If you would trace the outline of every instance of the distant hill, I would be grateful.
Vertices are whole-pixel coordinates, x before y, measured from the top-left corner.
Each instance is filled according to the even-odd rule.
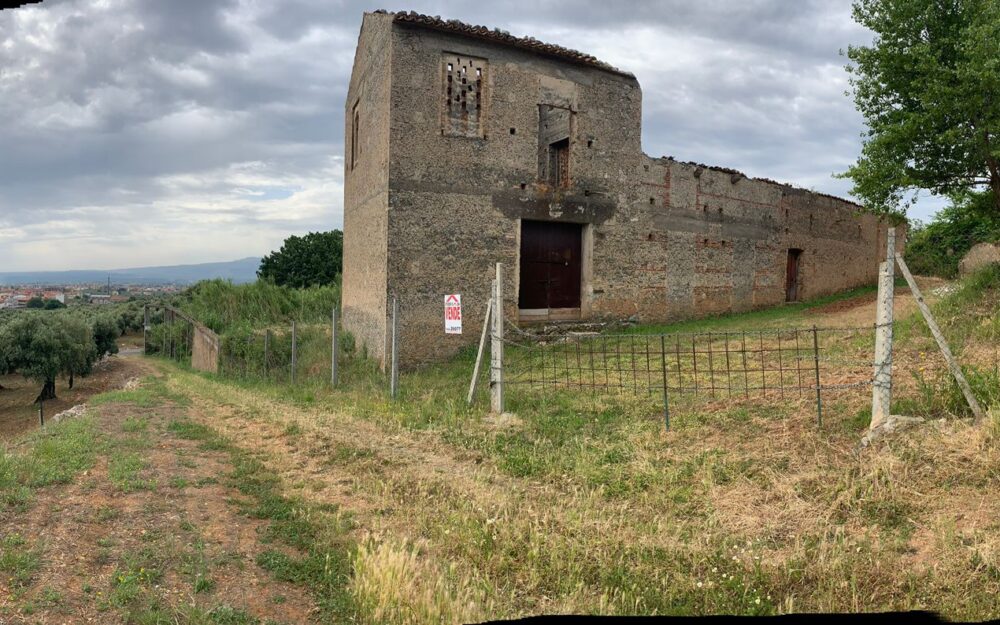
[[[112,283],[117,285],[138,284],[160,285],[167,284],[190,284],[200,280],[218,278],[232,280],[235,284],[256,281],[256,272],[260,264],[260,258],[249,257],[235,261],[199,264],[136,268],[113,270],[85,270],[0,273],[0,285],[50,284],[59,285],[105,283],[110,275]]]

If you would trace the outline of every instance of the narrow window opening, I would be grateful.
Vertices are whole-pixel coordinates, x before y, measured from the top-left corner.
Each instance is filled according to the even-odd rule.
[[[526,188],[526,183],[521,182],[520,185],[521,190],[525,190]]]
[[[350,167],[353,171],[360,155],[360,120],[358,108],[360,100],[357,100],[352,108],[351,137]]]
[[[588,139],[587,143],[587,147],[590,148],[592,148],[593,144],[593,140],[592,139]]]
[[[649,199],[649,204],[651,205],[655,205],[655,198],[651,197]]]
[[[569,159],[569,139],[566,138],[549,145],[549,182],[555,186],[563,187],[568,185],[569,179],[568,163]]]
[[[515,135],[516,133],[516,128],[510,128],[509,131],[510,135]]]
[[[802,253],[802,249],[790,248],[787,253],[786,278],[786,301],[791,302],[798,301],[800,296],[800,261]]]
[[[549,105],[539,105],[538,157],[539,173],[539,179],[557,187],[568,187],[570,180],[570,139],[572,128],[572,113],[570,109],[557,107]]]

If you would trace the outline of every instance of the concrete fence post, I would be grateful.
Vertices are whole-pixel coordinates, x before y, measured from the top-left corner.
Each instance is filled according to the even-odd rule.
[[[493,291],[492,320],[490,385],[491,393],[491,411],[497,414],[502,414],[505,409],[505,399],[503,381],[503,341],[504,319],[503,296],[504,289],[503,284],[503,267],[501,263],[497,263],[495,281]]]
[[[902,257],[897,255],[895,258],[899,265],[921,312],[946,361],[948,367],[965,398],[977,422],[982,420],[985,415],[984,410],[976,398],[963,373],[959,364],[953,355],[944,336],[925,301],[921,291]]]
[[[892,368],[893,311],[895,252],[895,227],[887,229],[887,248],[886,261],[880,264],[877,302],[872,411],[870,429],[876,428],[889,418],[891,408]]]

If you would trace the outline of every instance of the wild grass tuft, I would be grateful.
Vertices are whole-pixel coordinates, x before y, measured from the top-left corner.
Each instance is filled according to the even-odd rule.
[[[447,625],[482,621],[489,612],[485,607],[481,590],[467,578],[455,574],[454,570],[441,571],[421,555],[417,547],[384,542],[380,543],[368,542],[361,545],[354,557],[351,590],[363,623],[393,625],[420,625],[428,623]]]

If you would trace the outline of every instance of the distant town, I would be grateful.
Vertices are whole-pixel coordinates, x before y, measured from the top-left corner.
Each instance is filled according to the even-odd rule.
[[[40,303],[39,307],[52,306],[51,302],[58,302],[57,307],[73,305],[91,305],[95,306],[126,302],[137,299],[165,296],[180,292],[185,286],[169,285],[128,285],[96,284],[78,284],[61,286],[48,284],[36,285],[0,286],[0,310],[8,309],[22,309],[32,307],[32,302]]]

